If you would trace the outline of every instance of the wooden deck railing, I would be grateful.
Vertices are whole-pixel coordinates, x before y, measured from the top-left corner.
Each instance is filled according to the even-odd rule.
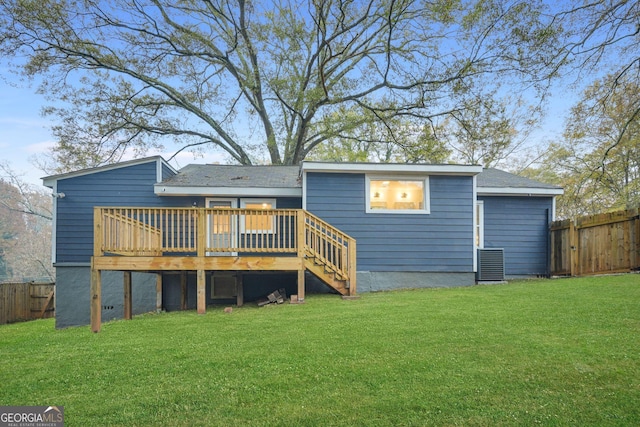
[[[334,273],[337,279],[346,281],[355,278],[356,243],[354,239],[317,217],[301,209],[246,209],[212,208],[145,208],[123,207],[96,207],[94,211],[94,255],[153,256],[171,255],[178,256],[218,256],[244,254],[275,254],[303,256],[323,265],[326,271]]]
[[[291,209],[268,210],[254,209],[186,208],[95,208],[94,217],[95,228],[94,243],[94,254],[98,256],[106,254],[128,255],[132,256],[172,254],[181,255],[217,255],[232,253],[297,253],[296,228],[297,210]]]
[[[105,232],[102,237],[102,248],[103,252],[107,252],[124,255],[136,255],[140,256],[149,255],[159,255],[162,235],[160,229],[153,227],[140,219],[145,217],[144,209],[136,209],[129,212],[123,212],[118,209],[103,209],[101,217],[101,226]]]
[[[305,249],[306,255],[313,258],[335,273],[338,278],[342,280],[350,280],[350,278],[355,277],[355,271],[356,243],[354,239],[326,222],[310,213],[305,211],[304,214],[305,236]]]

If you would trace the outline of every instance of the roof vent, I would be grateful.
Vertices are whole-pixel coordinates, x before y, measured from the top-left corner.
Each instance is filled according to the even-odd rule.
[[[477,282],[505,282],[504,253],[504,249],[500,248],[492,248],[490,249],[478,249],[478,261]]]

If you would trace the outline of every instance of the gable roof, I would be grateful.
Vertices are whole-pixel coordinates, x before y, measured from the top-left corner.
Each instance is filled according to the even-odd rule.
[[[101,166],[92,168],[88,168],[61,174],[53,175],[42,178],[44,186],[51,188],[53,188],[56,181],[66,179],[78,177],[122,168],[132,166],[153,162],[157,162],[158,171],[157,178],[159,182],[162,178],[162,174],[160,169],[163,164],[165,166],[174,173],[178,173],[170,164],[166,162],[162,156],[152,156],[143,158],[120,162]]]
[[[181,169],[178,174],[160,183],[155,185],[155,193],[159,195],[210,195],[251,196],[302,196],[302,186],[299,178],[300,166],[254,166],[238,165],[190,164]]]
[[[162,176],[161,167],[165,166],[176,175],[154,185],[156,195],[176,196],[181,195],[259,196],[283,196],[298,197],[302,196],[301,172],[366,173],[415,173],[469,175],[477,175],[477,191],[479,195],[502,195],[551,196],[563,194],[562,188],[493,168],[482,169],[478,166],[460,165],[404,164],[366,163],[305,162],[300,166],[290,166],[191,164],[177,171],[159,155],[145,158],[126,161],[42,178],[45,186],[53,188],[58,180],[72,178],[156,161],[158,169],[158,181]]]
[[[563,189],[558,186],[544,183],[507,172],[493,168],[486,168],[477,176],[477,187],[479,195],[527,195],[550,196],[563,194]]]

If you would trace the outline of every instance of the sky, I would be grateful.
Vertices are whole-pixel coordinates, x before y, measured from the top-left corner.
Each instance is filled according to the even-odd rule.
[[[4,67],[4,63],[0,61],[0,162],[7,163],[11,169],[23,178],[23,180],[35,186],[42,186],[42,177],[48,174],[44,171],[40,170],[34,165],[33,156],[46,156],[49,149],[55,145],[50,129],[52,122],[41,115],[42,108],[48,104],[42,95],[36,93],[37,84],[28,85],[19,83],[17,78]],[[547,107],[546,115],[538,130],[529,136],[527,147],[539,146],[544,147],[550,140],[557,139],[563,132],[565,118],[569,116],[570,108],[577,102],[581,89],[559,83],[554,86]],[[196,158],[190,153],[185,151],[178,156],[176,161],[172,162],[174,167],[179,168],[189,163],[215,163],[224,162],[226,156],[220,152],[208,154],[204,157]],[[148,152],[149,155],[160,154],[168,160],[179,148],[168,146],[164,152]],[[549,2],[552,6],[556,2]]]
[[[23,181],[35,186],[42,187],[42,178],[48,174],[36,167],[33,161],[35,155],[45,156],[50,148],[54,146],[54,140],[50,130],[53,122],[41,115],[41,110],[47,103],[43,96],[37,94],[35,85],[18,84],[16,79],[4,69],[0,69],[0,161],[7,162],[11,169],[19,175]],[[556,89],[549,103],[547,114],[539,129],[530,136],[528,146],[542,144],[562,134],[564,124],[564,120],[577,96],[570,89],[561,87]],[[219,163],[225,161],[222,153],[213,153],[195,159],[192,153],[183,152],[172,162],[174,167],[179,168],[191,163]],[[152,152],[148,155],[161,155],[168,159],[177,151],[177,147],[166,147],[165,152]]]
[[[22,83],[5,68],[0,67],[0,162],[6,163],[25,183],[44,189],[41,178],[48,175],[34,164],[33,160],[34,156],[46,156],[49,150],[56,144],[50,129],[54,122],[40,114],[43,107],[49,105],[42,95],[36,93],[37,86]],[[223,163],[225,158],[222,153],[210,153],[196,159],[192,153],[182,152],[171,162],[172,166],[178,169],[190,163]],[[149,152],[148,156],[161,155],[168,160],[179,148],[167,146],[164,152]],[[4,173],[0,172],[0,178]]]
[[[35,93],[35,89],[29,88],[17,88],[10,85],[5,78],[1,78],[0,83],[0,160],[8,164],[17,173],[24,176],[24,180],[32,184],[42,185],[38,179],[44,175],[42,171],[38,171],[33,165],[29,163],[29,159],[38,153],[45,153],[48,147],[52,145],[52,140],[48,128],[49,122],[39,115],[40,108],[43,104],[43,99]],[[4,72],[3,77],[8,77]]]

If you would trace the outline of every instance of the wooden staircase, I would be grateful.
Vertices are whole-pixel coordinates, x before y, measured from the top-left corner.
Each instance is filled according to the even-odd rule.
[[[323,282],[340,293],[342,295],[346,296],[351,295],[349,291],[350,289],[350,283],[348,279],[338,278],[335,272],[326,269],[325,264],[316,264],[315,258],[305,258],[305,265],[306,269]]]
[[[344,296],[355,296],[356,292],[356,240],[312,214],[304,210],[304,229],[305,233],[304,246],[304,260],[305,268],[323,282]]]

